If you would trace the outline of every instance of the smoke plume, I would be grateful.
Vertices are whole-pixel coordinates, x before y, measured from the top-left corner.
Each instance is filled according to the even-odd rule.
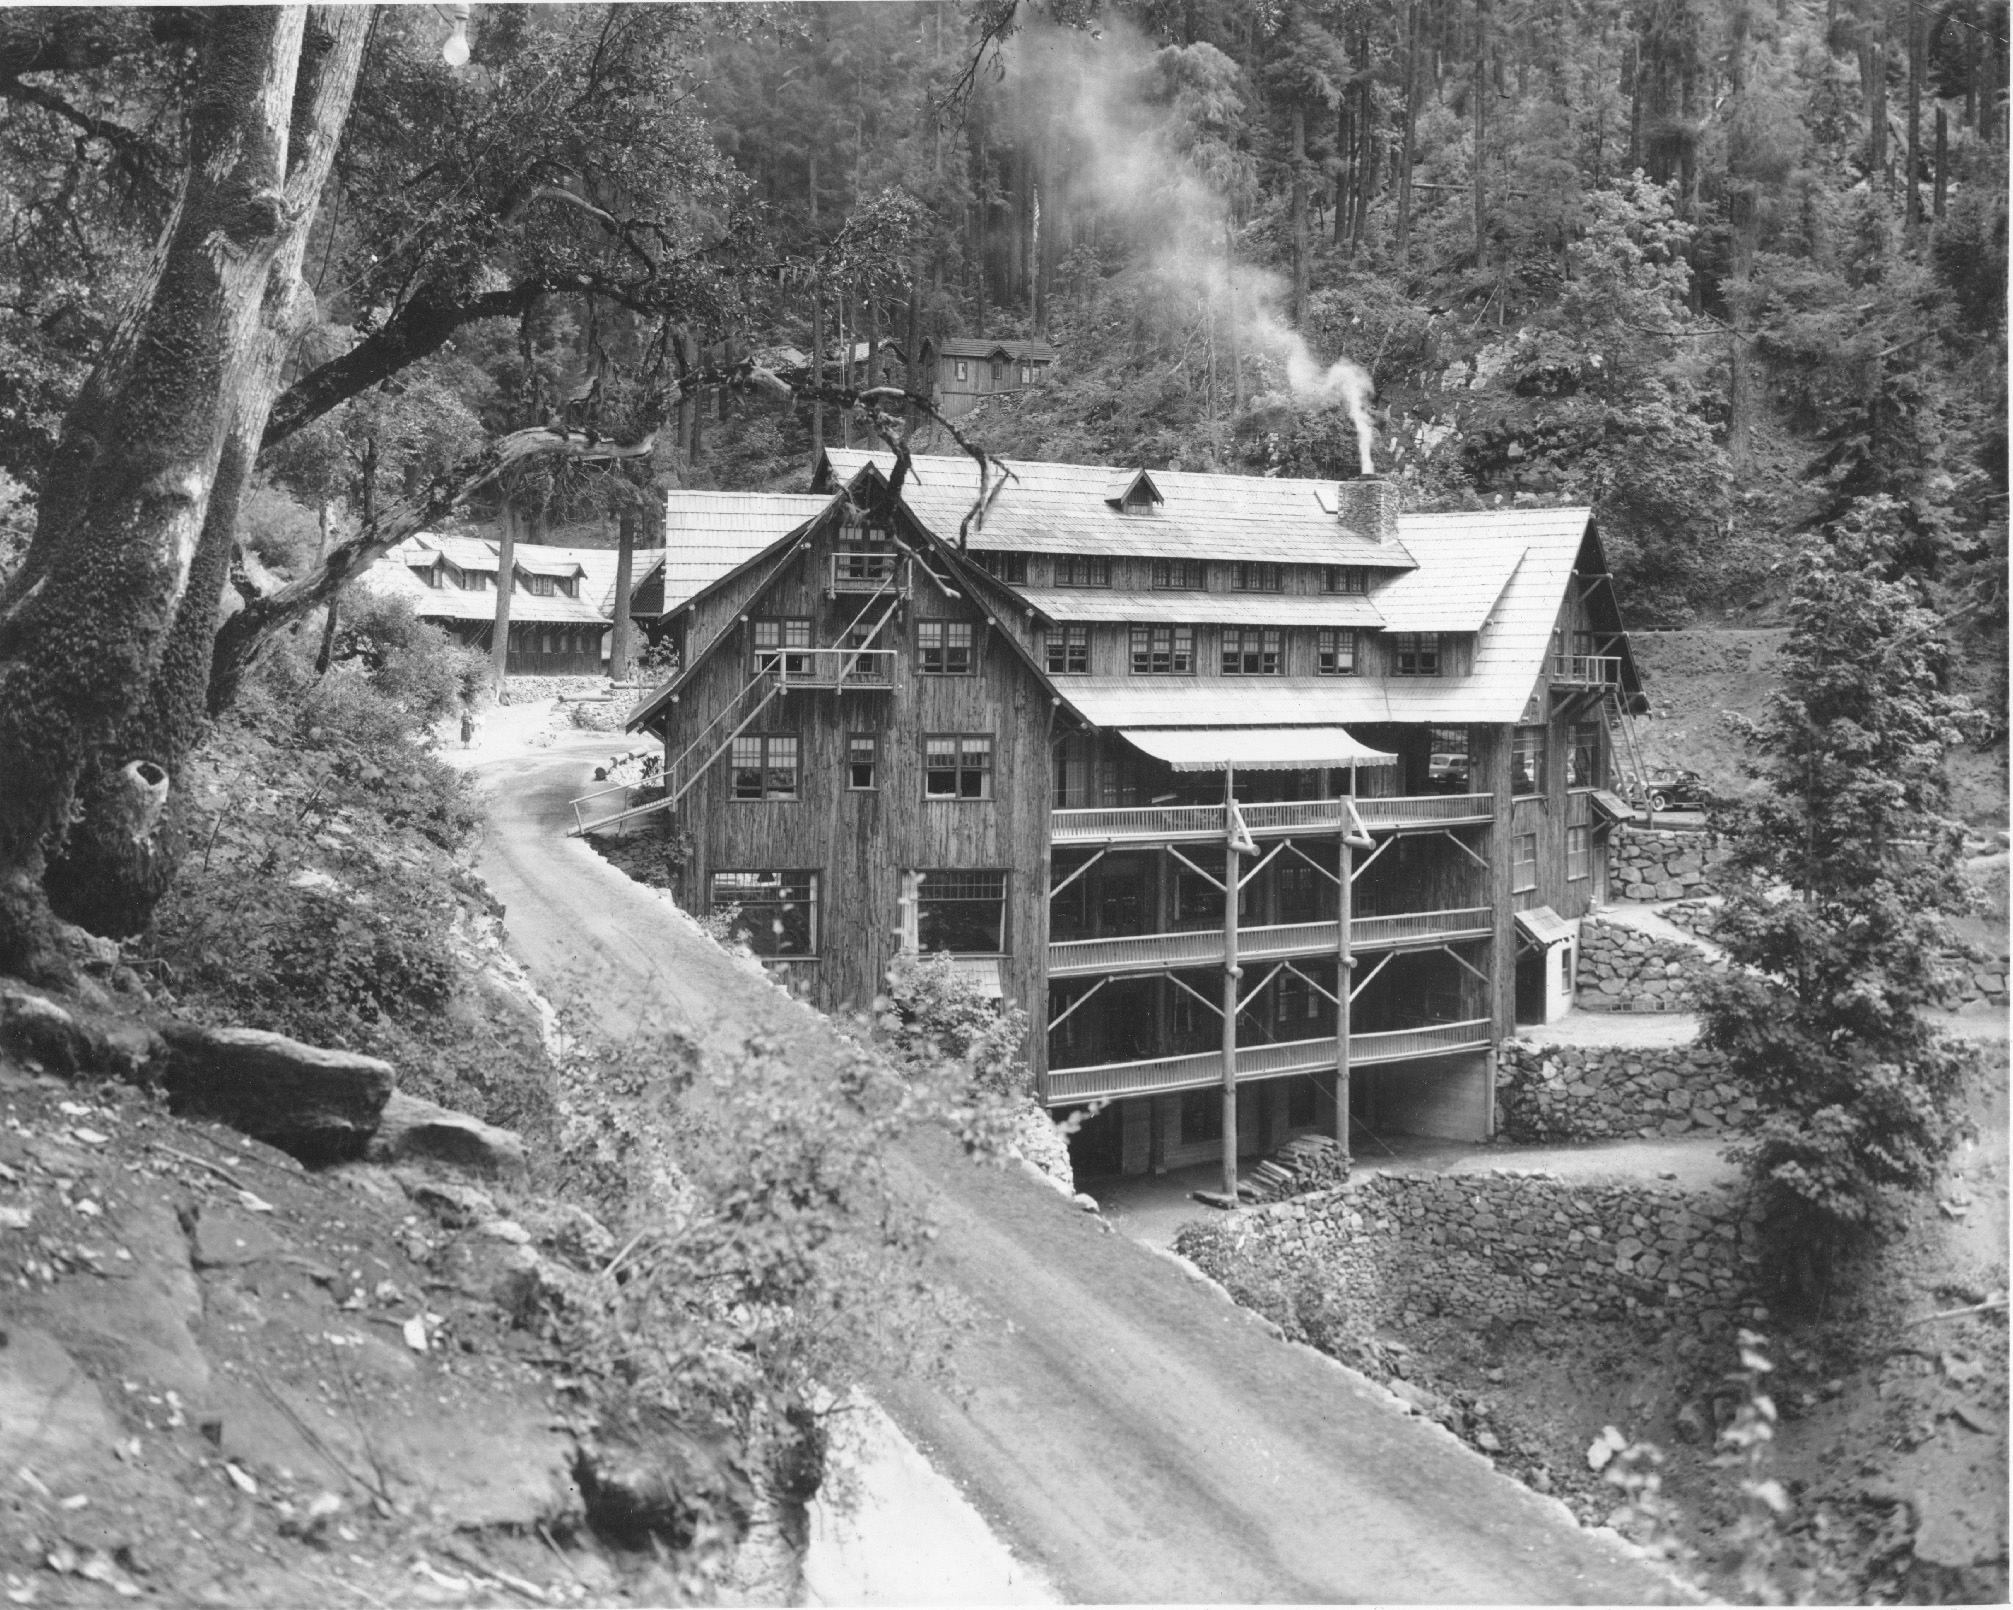
[[[1050,154],[1046,165],[1058,194],[1040,198],[1044,229],[1058,228],[1074,211],[1089,210],[1124,234],[1134,258],[1159,284],[1158,308],[1169,318],[1203,322],[1253,366],[1256,395],[1282,382],[1293,406],[1307,413],[1340,407],[1354,426],[1361,472],[1373,471],[1372,379],[1347,356],[1323,363],[1283,315],[1288,286],[1279,274],[1236,260],[1230,192],[1249,197],[1255,190],[1255,168],[1232,134],[1244,110],[1236,64],[1209,44],[1158,48],[1123,20],[1107,17],[1097,35],[1038,24],[1010,41],[996,102],[1016,145]]]

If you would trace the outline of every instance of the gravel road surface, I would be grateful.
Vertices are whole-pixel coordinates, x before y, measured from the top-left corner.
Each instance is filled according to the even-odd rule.
[[[946,1137],[928,1135],[909,1144],[905,1158],[938,1206],[935,1276],[963,1290],[977,1318],[957,1344],[959,1391],[920,1378],[873,1383],[878,1398],[936,1468],[954,1481],[1014,1550],[1074,1602],[1670,1602],[1685,1596],[1612,1539],[1578,1530],[1558,1506],[1508,1479],[1439,1428],[1404,1415],[1382,1390],[1308,1349],[1282,1343],[1254,1317],[1017,1171],[973,1167]],[[580,735],[533,753],[477,763],[493,820],[483,871],[503,902],[512,947],[552,998],[590,1004],[613,1030],[655,1017],[725,1049],[759,1032],[783,1041],[813,1074],[833,1044],[821,1019],[722,954],[662,900],[562,833],[593,762],[611,751],[608,736]]]

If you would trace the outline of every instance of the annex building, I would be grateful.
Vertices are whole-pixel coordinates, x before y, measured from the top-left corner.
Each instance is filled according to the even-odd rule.
[[[589,827],[668,809],[687,849],[680,896],[694,909],[738,909],[751,947],[826,1009],[870,1002],[898,951],[946,951],[987,989],[1028,1009],[1039,1097],[1056,1112],[1103,1103],[1075,1140],[1080,1169],[1093,1174],[1172,1167],[1275,1146],[1296,1132],[1372,1127],[1480,1139],[1492,1124],[1495,1047],[1516,1025],[1558,1014],[1573,995],[1577,920],[1606,897],[1608,829],[1630,813],[1608,786],[1641,691],[1596,531],[1585,508],[1405,515],[1389,482],[1292,480],[1017,462],[959,546],[979,488],[967,458],[918,458],[893,514],[875,519],[889,455],[830,450],[816,467],[816,509],[677,606],[684,666],[632,719],[665,740],[664,797],[629,813],[609,802]]]

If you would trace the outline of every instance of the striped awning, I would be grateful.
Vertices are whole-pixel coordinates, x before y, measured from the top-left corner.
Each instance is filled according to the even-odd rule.
[[[1337,726],[1312,727],[1260,727],[1123,729],[1121,735],[1137,748],[1179,771],[1248,770],[1295,770],[1396,765],[1397,755],[1371,749]]]

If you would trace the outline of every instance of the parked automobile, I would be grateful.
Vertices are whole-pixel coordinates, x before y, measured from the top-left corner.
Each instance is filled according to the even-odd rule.
[[[1650,810],[1656,812],[1671,810],[1708,810],[1720,803],[1718,797],[1700,773],[1687,769],[1678,769],[1648,777],[1635,797]]]
[[[1466,753],[1452,752],[1434,752],[1429,755],[1428,778],[1430,787],[1436,791],[1454,793],[1465,791],[1469,785],[1470,769],[1469,757]]]

